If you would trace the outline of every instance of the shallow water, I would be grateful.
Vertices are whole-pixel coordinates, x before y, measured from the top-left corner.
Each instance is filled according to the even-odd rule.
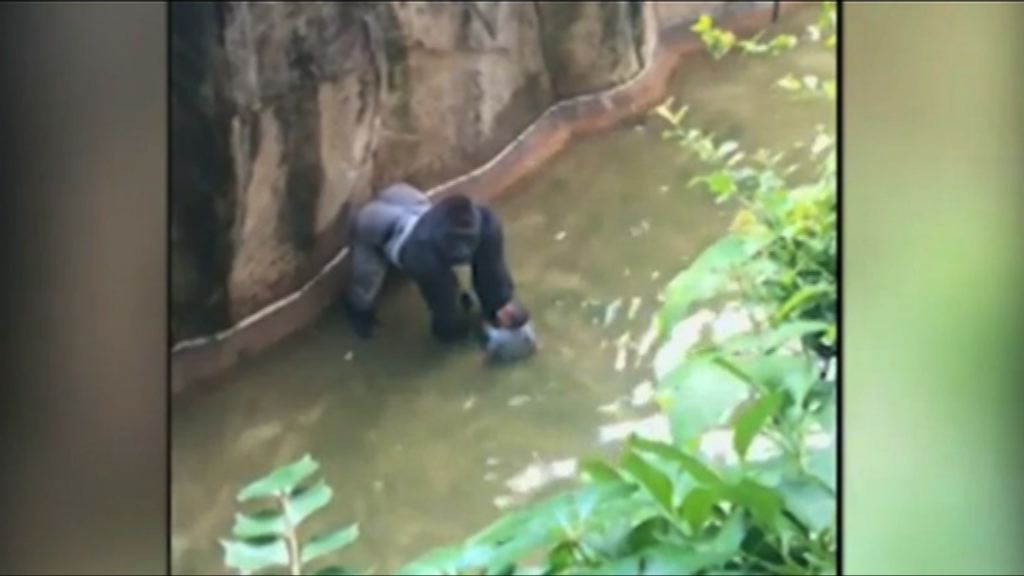
[[[508,255],[521,299],[531,308],[542,344],[541,354],[527,363],[498,370],[483,367],[479,350],[470,345],[445,350],[428,338],[426,311],[412,285],[399,284],[387,292],[381,307],[382,326],[372,341],[354,339],[340,314],[332,311],[315,326],[213,384],[176,399],[173,404],[172,557],[174,573],[225,573],[217,538],[229,536],[238,488],[276,466],[310,453],[322,463],[322,473],[335,490],[335,501],[310,522],[310,529],[360,522],[361,538],[341,556],[342,563],[384,574],[437,545],[456,542],[496,518],[502,508],[557,487],[558,483],[541,486],[547,477],[572,472],[573,458],[615,453],[616,445],[601,440],[615,425],[652,413],[641,385],[650,379],[650,358],[617,351],[619,338],[639,339],[656,307],[659,287],[723,232],[732,215],[702,191],[685,187],[697,168],[661,138],[662,120],[654,119],[594,137],[572,147],[495,206],[505,224]],[[835,105],[795,105],[766,87],[790,70],[835,78],[835,52],[803,47],[778,59],[730,58],[716,65],[701,57],[685,61],[671,83],[676,102],[691,104],[690,124],[739,141],[745,146],[782,148],[813,137],[815,124],[835,125]]]

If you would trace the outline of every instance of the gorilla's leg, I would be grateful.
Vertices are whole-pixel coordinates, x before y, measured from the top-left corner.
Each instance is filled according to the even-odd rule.
[[[376,322],[375,308],[377,297],[385,279],[388,266],[387,262],[374,247],[363,245],[355,245],[353,253],[352,272],[346,304],[346,310],[357,334],[362,337],[368,338],[372,335]]]
[[[345,301],[347,312],[357,334],[363,337],[371,336],[375,321],[375,304],[389,266],[382,249],[383,244],[396,223],[403,217],[403,212],[400,208],[377,201],[373,201],[361,209],[357,217],[354,231],[352,272]]]

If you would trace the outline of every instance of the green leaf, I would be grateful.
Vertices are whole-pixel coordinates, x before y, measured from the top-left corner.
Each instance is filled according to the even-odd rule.
[[[760,243],[745,236],[727,235],[722,238],[703,251],[690,267],[690,271],[694,273],[709,273],[719,271],[725,271],[736,267],[748,261],[761,247]]]
[[[718,485],[721,481],[716,472],[698,459],[670,445],[641,438],[637,436],[631,436],[628,442],[631,449],[650,455],[655,456],[663,461],[675,464],[700,483],[706,485]]]
[[[770,49],[770,45],[761,44],[753,40],[745,40],[738,43],[744,51],[749,54],[762,54],[767,53]]]
[[[693,149],[698,154],[702,161],[708,162],[714,159],[716,149],[712,140],[708,137],[703,137],[694,144]]]
[[[720,558],[687,548],[674,545],[658,545],[642,553],[645,563],[643,574],[658,575],[688,575],[695,574],[707,568],[721,563]]]
[[[686,314],[694,303],[711,297],[719,293],[729,280],[728,273],[747,262],[760,250],[764,243],[763,239],[751,236],[730,234],[722,238],[703,251],[689,267],[677,275],[669,284],[666,290],[666,301],[659,316],[660,325],[665,329],[670,329]]]
[[[707,356],[713,363],[726,371],[750,387],[762,392],[767,392],[766,388],[760,382],[756,380],[732,359],[726,356],[709,353]]]
[[[559,533],[555,527],[551,526],[554,516],[549,515],[543,521],[529,527],[529,529],[517,535],[507,542],[495,546],[491,549],[486,551],[486,555],[471,559],[464,556],[458,562],[459,573],[465,573],[472,569],[480,566],[475,563],[486,557],[486,567],[491,570],[499,570],[511,563],[516,562],[540,550],[549,548],[559,541]]]
[[[822,339],[825,344],[831,346],[835,344],[837,333],[837,329],[835,324],[828,325],[828,327]]]
[[[581,475],[585,482],[596,483],[617,483],[622,482],[622,477],[614,468],[603,462],[594,460],[584,463],[581,467]]]
[[[736,37],[734,33],[727,30],[723,30],[719,36],[719,40],[723,50],[722,54],[726,54],[736,42]]]
[[[697,358],[687,362],[669,374],[662,383],[669,398],[666,407],[670,420],[674,440],[677,445],[685,445],[712,428],[724,424],[735,408],[749,396],[750,390],[746,383],[724,368],[706,358]]]
[[[517,567],[515,563],[510,563],[495,570],[488,570],[487,572],[488,576],[511,576],[516,574],[516,569]]]
[[[723,564],[740,552],[740,548],[746,533],[746,526],[742,515],[734,512],[724,523],[720,530],[709,542],[697,545],[699,549],[705,554],[718,560],[717,564]]]
[[[836,46],[837,40],[837,36],[836,34],[832,34],[826,41],[825,43],[826,47],[830,48],[834,48]]]
[[[791,356],[773,355],[757,357],[750,359],[737,359],[736,363],[742,367],[743,371],[756,381],[759,389],[774,391],[779,390],[788,391],[797,405],[802,405],[808,393],[814,386],[818,380],[812,361],[807,356]]]
[[[830,324],[818,321],[802,320],[796,320],[769,329],[763,332],[752,334],[746,333],[731,337],[720,344],[720,348],[725,352],[734,353],[742,352],[756,354],[768,354],[789,343],[800,339],[810,334],[820,333],[829,329]]]
[[[351,526],[316,536],[309,540],[302,548],[301,555],[302,563],[305,564],[317,559],[327,554],[340,550],[349,545],[357,539],[359,535],[359,528],[357,523]]]
[[[565,509],[565,513],[560,515],[559,521],[563,526],[568,522],[574,522],[578,527],[590,522],[601,523],[601,514],[607,510],[621,509],[622,503],[635,508],[635,502],[631,501],[631,496],[636,493],[636,488],[628,483],[623,479],[616,483],[587,486],[568,493]]]
[[[397,574],[404,576],[435,576],[439,574],[454,574],[458,572],[458,561],[462,553],[462,548],[458,546],[450,546],[434,550],[398,570]]]
[[[648,573],[643,570],[642,556],[638,555],[632,555],[614,559],[593,567],[580,567],[572,574],[585,574],[597,576],[619,576],[627,574],[634,574],[638,575]]]
[[[774,322],[780,322],[788,317],[802,306],[815,298],[823,295],[830,294],[835,290],[834,284],[822,283],[805,287],[792,295],[779,309],[774,315]]]
[[[813,533],[819,533],[835,523],[836,517],[836,500],[833,494],[829,493],[821,484],[815,482],[790,480],[781,484],[778,489],[784,501],[786,509],[790,512]]]
[[[633,516],[654,513],[628,496],[637,491],[634,486],[625,483],[592,485],[567,493],[515,512],[499,520],[467,541],[465,552],[456,560],[456,568],[465,571],[485,566],[492,571],[499,570],[511,563],[517,563],[529,555],[543,549],[547,549],[566,538],[576,538],[592,529],[615,529],[616,524],[632,522]]]
[[[283,535],[287,529],[285,518],[280,512],[273,510],[262,510],[250,516],[240,513],[236,514],[232,533],[236,537],[244,539]]]
[[[473,543],[466,543],[462,550],[462,552],[456,563],[456,569],[458,574],[480,572],[482,568],[484,569],[490,564],[495,563],[494,558],[494,554],[498,547],[498,545]],[[504,563],[502,560],[501,564],[503,567]]]
[[[495,544],[507,541],[526,531],[530,524],[535,523],[535,519],[540,516],[543,509],[539,506],[534,506],[528,508],[517,510],[501,517],[469,539],[466,543],[473,544]]]
[[[621,467],[669,514],[673,514],[672,497],[673,490],[672,484],[666,475],[632,451],[627,451],[623,457]]]
[[[837,465],[835,440],[825,449],[815,451],[811,453],[808,459],[808,470],[817,477],[829,488],[835,493],[836,487],[836,475]]]
[[[780,34],[771,41],[771,47],[777,50],[784,49],[789,49],[795,47],[798,43],[798,39],[796,36],[788,34]]]
[[[771,529],[782,510],[782,500],[778,492],[749,479],[743,479],[738,484],[729,486],[728,497],[735,503],[748,509],[759,524],[767,529]]]
[[[670,340],[662,344],[662,348],[676,348],[680,345],[675,340],[675,334],[671,331],[693,308],[695,304],[709,299],[718,294],[726,286],[729,279],[726,273],[722,271],[711,271],[706,273],[696,272],[680,275],[670,283],[666,290],[665,302],[657,318],[660,336],[669,336]]]
[[[698,33],[702,33],[711,30],[713,23],[711,17],[706,14],[702,14],[698,19],[696,23],[691,26],[691,30]]]
[[[253,499],[288,494],[303,481],[319,469],[319,464],[308,454],[300,459],[277,469],[270,474],[253,482],[241,490],[237,499],[241,502]]]
[[[333,490],[322,480],[315,485],[295,495],[286,501],[285,505],[286,515],[293,526],[297,526],[311,515],[325,506],[330,502],[333,496]]]
[[[623,570],[614,573],[621,574],[681,575],[702,573],[721,566],[735,559],[738,554],[745,534],[745,528],[741,514],[732,514],[715,536],[708,541],[698,542],[691,546],[674,543],[668,543],[656,545],[639,554],[644,560],[644,571]]]
[[[783,397],[781,393],[776,392],[759,398],[753,403],[741,410],[735,422],[734,447],[741,459],[745,460],[747,452],[753,440],[768,420],[778,411],[782,404]]]
[[[786,455],[782,455],[759,461],[751,462],[730,468],[729,472],[740,478],[745,477],[755,481],[764,486],[772,488],[776,487],[785,480],[798,477],[805,473],[796,459]]]
[[[681,508],[681,513],[683,518],[690,526],[694,533],[698,533],[704,526],[710,517],[715,504],[719,501],[719,495],[717,491],[713,489],[705,487],[697,487],[688,493],[683,501]]]
[[[836,404],[834,399],[825,403],[825,404],[817,415],[818,422],[828,434],[834,437],[835,433],[836,418],[835,414],[836,408]]]
[[[570,567],[575,563],[576,551],[576,542],[564,541],[554,548],[548,555],[548,562],[554,568],[556,572],[564,570]]]
[[[247,573],[252,573],[276,567],[286,567],[290,564],[287,546],[284,540],[279,539],[266,543],[256,543],[252,541],[231,541],[222,539],[220,542],[224,550],[225,555],[224,562],[229,567]]]

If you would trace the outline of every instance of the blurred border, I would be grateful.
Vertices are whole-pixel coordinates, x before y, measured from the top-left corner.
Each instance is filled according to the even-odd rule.
[[[1019,356],[1021,161],[1021,69],[1024,5],[1016,3],[844,3],[842,14],[842,231],[843,273],[842,277],[843,425],[844,569],[851,574],[1024,574],[1024,533],[1020,515],[1024,438],[1020,425],[1021,389],[1015,356]]]
[[[168,573],[168,502],[167,155],[167,6],[163,3],[7,3],[0,7],[0,125],[3,129],[0,176],[3,195],[4,347],[0,426],[0,573],[159,574]]]

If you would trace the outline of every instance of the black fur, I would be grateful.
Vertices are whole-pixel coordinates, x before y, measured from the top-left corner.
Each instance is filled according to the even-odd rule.
[[[495,312],[512,298],[513,283],[505,262],[502,230],[500,221],[489,208],[475,204],[462,195],[441,200],[420,218],[403,247],[400,257],[401,267],[416,283],[431,312],[431,330],[435,337],[445,342],[461,339],[469,334],[472,325],[460,297],[461,292],[458,280],[452,268],[459,265],[471,265],[473,287],[485,319],[493,320]]]

